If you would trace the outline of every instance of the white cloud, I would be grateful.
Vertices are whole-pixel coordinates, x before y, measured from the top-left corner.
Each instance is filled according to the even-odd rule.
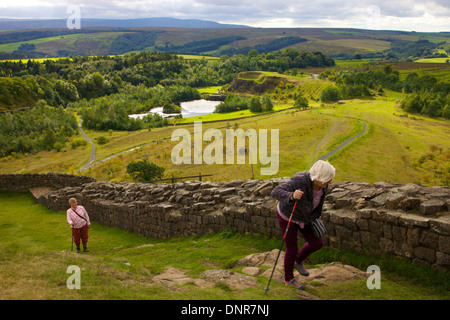
[[[6,0],[0,0],[4,4],[0,4],[0,18],[67,18],[66,10],[69,5],[80,5],[82,18],[134,18],[157,17],[172,17],[210,20],[224,23],[245,24],[258,27],[340,27],[369,28],[426,31],[450,31],[450,1],[446,0],[349,0],[345,1],[325,0],[261,0],[257,1],[251,0],[138,0],[134,1],[116,0],[99,0],[95,1],[79,0],[17,0],[6,4]]]

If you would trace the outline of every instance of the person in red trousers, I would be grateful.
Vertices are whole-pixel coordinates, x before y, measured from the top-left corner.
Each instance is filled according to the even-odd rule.
[[[88,215],[84,207],[77,204],[77,200],[74,198],[70,198],[69,201],[70,208],[67,211],[67,221],[71,227],[73,238],[77,248],[77,253],[80,253],[80,237],[83,245],[84,252],[89,252],[89,249],[87,248],[88,236],[88,230],[90,227],[90,220]]]
[[[329,185],[335,177],[335,169],[329,162],[318,160],[308,171],[298,172],[287,182],[276,187],[271,191],[271,196],[277,200],[277,218],[283,234],[285,233],[291,213],[293,209],[295,201],[298,201],[298,206],[295,207],[292,218],[292,225],[289,229],[285,239],[286,249],[284,261],[285,275],[284,275],[286,285],[291,285],[303,290],[305,287],[296,281],[294,274],[294,267],[302,276],[306,276],[310,275],[303,263],[309,255],[323,247],[323,238],[315,238],[311,226],[311,221],[321,216],[324,201]],[[298,250],[297,233],[301,233],[306,242],[300,250]]]

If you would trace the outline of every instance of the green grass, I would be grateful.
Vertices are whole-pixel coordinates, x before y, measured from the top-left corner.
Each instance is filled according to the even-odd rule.
[[[434,58],[420,59],[415,61],[415,62],[422,63],[448,63],[448,62],[450,59],[449,57],[445,57],[447,58]]]
[[[248,109],[244,110],[240,110],[232,112],[224,113],[213,113],[205,115],[185,118],[175,120],[171,120],[172,122],[181,123],[192,123],[196,121],[200,121],[204,122],[211,121],[215,121],[222,120],[220,121],[232,120],[252,116],[265,116],[264,113],[259,113],[253,112]],[[292,105],[282,104],[274,104],[273,111],[279,111],[287,109],[292,107]]]
[[[91,253],[78,255],[71,252],[71,233],[66,221],[65,213],[51,211],[41,205],[37,205],[29,194],[0,193],[0,204],[4,209],[0,214],[0,284],[0,299],[186,299],[190,299],[194,295],[199,299],[233,299],[241,296],[245,299],[263,299],[262,282],[259,289],[225,291],[215,287],[201,290],[194,285],[183,287],[178,290],[173,291],[151,282],[152,276],[162,272],[169,266],[183,270],[190,276],[199,277],[199,274],[210,268],[207,264],[213,264],[223,268],[233,265],[238,259],[251,253],[272,249],[278,241],[251,236],[237,235],[230,238],[224,238],[219,234],[200,237],[176,238],[169,240],[149,239],[123,230],[106,227],[93,222],[90,231],[90,241]],[[66,281],[69,276],[66,272],[69,265],[77,265],[82,269],[81,290],[67,290]],[[277,298],[288,297],[294,298],[294,293],[288,290]],[[152,246],[134,248],[145,244],[152,244]],[[131,263],[129,267],[125,262]]]
[[[316,101],[322,89],[334,83],[327,81],[278,75],[291,81],[288,88],[268,93],[274,103],[274,110],[281,112],[269,114],[258,114],[245,110],[222,114],[216,113],[195,117],[173,120],[181,123],[202,121],[204,132],[208,129],[220,129],[225,134],[224,128],[280,129],[280,166],[277,176],[290,176],[295,172],[308,169],[312,163],[361,129],[360,120],[367,123],[367,133],[328,159],[337,169],[336,181],[356,181],[373,183],[379,181],[414,183],[429,185],[447,185],[450,178],[448,167],[450,129],[448,120],[417,115],[408,115],[398,106],[403,94],[386,90],[383,95],[367,99],[345,100],[335,104],[324,104]],[[114,131],[110,137],[107,132],[91,131],[86,132],[93,139],[104,134],[110,142],[96,147],[96,161],[153,142],[160,142],[118,156],[81,173],[94,176],[98,181],[131,181],[125,170],[129,162],[145,159],[165,168],[165,178],[175,175],[176,177],[203,174],[213,174],[212,181],[258,178],[266,179],[276,177],[259,175],[261,164],[250,166],[248,159],[244,165],[224,164],[220,165],[192,164],[174,165],[171,159],[171,151],[177,143],[169,141],[173,131],[179,127],[169,126],[162,128],[129,132]],[[44,151],[37,154],[18,155],[1,159],[0,173],[71,172],[71,168],[78,169],[89,159],[89,146],[70,149],[70,140],[62,152]],[[447,65],[406,63],[394,64],[395,70],[400,69],[403,77],[408,72],[416,71],[429,74],[444,73]],[[310,106],[317,114],[310,111],[284,110],[293,106],[293,97],[299,92],[310,101]],[[439,150],[433,159],[422,164],[421,159],[429,153],[430,149]],[[253,78],[275,74],[254,72]],[[193,132],[193,124],[187,124],[180,127]],[[219,87],[208,87],[204,91],[213,92]],[[207,122],[218,120],[222,122]]]
[[[170,266],[183,271],[192,278],[199,278],[201,273],[209,269],[229,269],[241,258],[250,254],[268,251],[279,247],[279,239],[240,234],[227,230],[217,234],[162,240],[147,238],[120,229],[110,228],[93,222],[90,231],[89,246],[92,252],[77,254],[71,252],[71,233],[66,221],[65,212],[54,212],[35,202],[28,193],[0,193],[0,284],[0,299],[86,299],[90,299],[201,300],[268,300],[277,299],[286,300],[297,299],[297,291],[273,281],[268,295],[263,294],[268,279],[262,276],[257,277],[257,287],[239,290],[220,283],[208,288],[201,288],[192,283],[187,283],[174,290],[153,282],[152,278]],[[378,257],[324,247],[307,260],[307,266],[339,260],[364,270],[371,264],[378,264],[382,271],[382,290],[367,290],[364,281],[347,284],[318,287],[307,291],[324,299],[447,299],[448,278],[427,268],[413,265],[408,262],[389,257]],[[65,285],[70,274],[65,272],[71,264],[81,268],[81,290],[69,290]],[[238,267],[234,272],[241,272]]]
[[[58,55],[58,50],[63,49],[76,52],[85,55],[90,55],[107,54],[110,46],[114,39],[125,33],[123,32],[98,32],[100,33],[82,34],[74,34],[43,38],[26,41],[4,44],[0,44],[0,51],[7,52],[11,52],[18,49],[21,44],[34,44],[37,51],[43,52],[54,55]]]
[[[194,88],[197,89],[200,93],[201,94],[215,94],[220,90],[222,89],[222,86],[212,86],[208,87],[204,87]]]
[[[220,57],[215,57],[200,55],[194,55],[182,54],[178,56],[180,56],[185,60],[199,60],[204,59],[208,61],[218,60],[219,58]]]

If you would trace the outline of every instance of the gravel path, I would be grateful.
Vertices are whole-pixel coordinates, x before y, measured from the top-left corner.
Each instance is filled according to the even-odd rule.
[[[79,123],[79,128],[82,134],[84,139],[89,143],[90,143],[92,147],[90,157],[87,163],[84,164],[77,172],[83,171],[91,167],[114,158],[119,155],[156,143],[158,143],[158,141],[131,148],[103,159],[95,162],[95,146],[94,144],[84,131],[81,125],[82,121],[80,118]],[[328,153],[320,157],[318,160],[324,160],[340,150],[354,140],[359,137],[365,134],[367,126],[365,122],[361,120],[358,120],[363,123],[363,127],[362,131],[358,134],[350,138],[334,149]],[[273,117],[278,117],[284,115],[286,115],[282,113]],[[172,139],[164,139],[159,141],[160,142]]]
[[[359,121],[363,123],[363,127],[362,131],[358,134],[350,138],[334,149],[328,153],[320,157],[318,160],[324,160],[340,150],[354,140],[361,136],[365,133],[367,128],[367,124],[364,121],[360,120]]]
[[[78,126],[80,131],[81,132],[83,137],[92,147],[89,160],[88,161],[88,162],[83,165],[77,172],[78,172],[82,171],[86,169],[94,162],[95,158],[95,151],[96,149],[94,144],[84,131],[82,128],[82,119],[80,119],[79,122]]]

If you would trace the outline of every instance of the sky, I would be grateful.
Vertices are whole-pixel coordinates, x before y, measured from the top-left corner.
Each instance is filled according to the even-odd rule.
[[[89,0],[0,0],[0,18],[67,19],[73,11],[67,11],[72,5],[79,8],[81,18],[135,18],[168,17],[184,19],[199,19],[213,21],[221,23],[246,25],[254,27],[275,28],[308,27],[333,28],[351,28],[385,30],[398,30],[424,32],[431,32],[450,31],[450,0],[423,0],[419,1],[407,0],[344,0],[340,1],[332,0],[178,0]]]

